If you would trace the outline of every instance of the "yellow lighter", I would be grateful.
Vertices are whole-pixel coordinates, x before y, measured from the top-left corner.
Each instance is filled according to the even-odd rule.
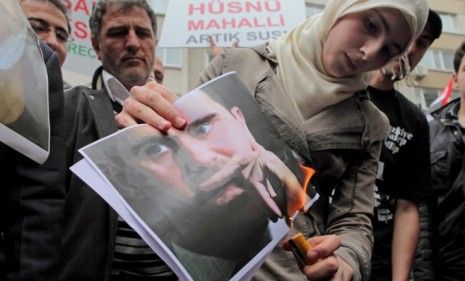
[[[290,239],[289,242],[292,251],[300,267],[304,267],[306,264],[306,256],[307,252],[311,250],[313,246],[303,235],[303,234],[299,232]]]

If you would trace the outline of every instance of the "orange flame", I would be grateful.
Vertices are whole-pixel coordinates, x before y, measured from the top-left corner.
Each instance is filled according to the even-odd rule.
[[[302,186],[305,193],[306,193],[307,187],[311,179],[315,173],[316,172],[313,168],[305,166],[301,164],[299,164],[299,166],[304,174],[304,178]]]
[[[301,209],[305,208],[310,198],[308,197],[307,193],[307,189],[311,179],[315,173],[316,172],[313,168],[299,164],[299,166],[301,169],[304,175],[304,177],[302,185],[302,191],[300,195],[300,203],[301,205],[299,209]],[[306,211],[308,210],[303,210]]]

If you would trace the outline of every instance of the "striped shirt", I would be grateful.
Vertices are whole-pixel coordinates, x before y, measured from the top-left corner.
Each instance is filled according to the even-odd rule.
[[[165,281],[177,280],[176,276],[170,269],[153,251],[129,225],[119,217],[116,240],[114,250],[113,262],[111,274],[112,276],[112,281],[123,280],[129,280],[133,281],[144,280],[154,280]]]

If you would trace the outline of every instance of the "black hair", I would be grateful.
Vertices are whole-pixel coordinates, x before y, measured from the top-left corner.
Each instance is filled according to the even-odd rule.
[[[430,27],[431,34],[435,40],[436,39],[439,38],[442,32],[442,21],[439,15],[434,11],[430,9],[426,25]]]
[[[156,36],[157,32],[157,27],[156,18],[155,14],[153,10],[146,0],[99,0],[95,5],[93,9],[92,13],[89,19],[89,24],[91,31],[93,37],[99,42],[99,35],[102,28],[102,20],[108,8],[108,6],[114,4],[119,6],[121,10],[125,12],[130,11],[133,7],[137,7],[141,8],[146,11],[150,19],[154,35]]]
[[[71,33],[71,27],[68,15],[68,10],[63,0],[37,0],[35,1],[42,2],[49,2],[59,10],[64,15],[67,22],[68,32],[69,33]],[[25,0],[20,0],[20,3],[24,1]]]
[[[454,65],[454,69],[456,73],[458,73],[460,66],[462,60],[465,54],[465,40],[457,49],[454,56],[454,62],[453,60]]]

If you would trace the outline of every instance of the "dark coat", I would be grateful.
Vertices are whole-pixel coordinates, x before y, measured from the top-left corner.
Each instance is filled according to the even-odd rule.
[[[465,280],[465,169],[465,159],[464,155],[465,147],[465,143],[463,131],[458,124],[457,119],[457,112],[460,104],[460,100],[456,99],[444,107],[432,113],[434,119],[430,122],[431,148],[432,186],[436,196],[433,213],[435,225],[434,230],[434,245],[435,251],[437,280]]]
[[[63,244],[62,265],[60,279],[66,281],[76,280],[97,281],[109,280],[112,259],[117,226],[117,214],[103,199],[75,175],[67,170],[66,177],[67,198],[65,227],[63,235]],[[117,129],[111,102],[108,96],[104,90],[95,90],[84,87],[76,87],[65,93],[65,121],[67,125],[66,151],[68,168],[83,158],[77,150],[116,131]]]
[[[2,180],[0,191],[0,280],[18,280],[49,281],[57,279],[57,263],[60,257],[60,243],[65,196],[64,190],[65,157],[64,136],[63,103],[63,85],[60,67],[57,55],[47,46],[41,42],[41,47],[48,73],[50,122],[51,132],[49,157],[43,165],[37,163],[0,143],[0,176]]]

